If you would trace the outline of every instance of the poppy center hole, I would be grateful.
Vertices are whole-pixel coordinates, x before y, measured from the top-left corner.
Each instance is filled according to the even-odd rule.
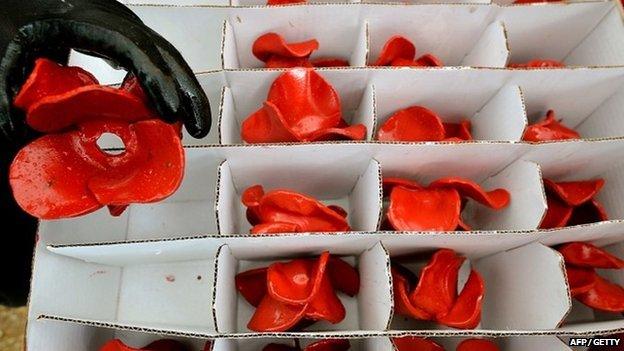
[[[105,153],[111,155],[119,155],[125,152],[125,146],[121,138],[115,134],[111,133],[103,133],[97,140],[97,144],[100,149]]]

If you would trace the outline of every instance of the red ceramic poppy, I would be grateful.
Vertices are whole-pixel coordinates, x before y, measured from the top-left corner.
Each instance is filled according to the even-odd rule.
[[[565,64],[559,61],[555,60],[543,59],[545,60],[535,59],[537,60],[532,60],[525,63],[513,63],[508,65],[509,68],[561,68],[565,67]],[[523,3],[534,2],[534,0],[518,0],[521,1],[527,1],[525,2],[515,2],[518,3]],[[538,1],[541,2],[551,2],[549,1]]]
[[[346,339],[325,339],[310,344],[302,349],[298,346],[290,346],[282,344],[271,343],[264,347],[262,351],[346,351],[350,349],[350,342]]]
[[[416,49],[413,43],[408,39],[402,36],[396,35],[390,38],[384,45],[378,58],[373,64],[373,66],[401,66],[424,67],[439,67],[444,65],[442,63],[438,58],[431,54],[426,54],[415,60],[416,53]]]
[[[455,177],[449,177],[436,180],[427,187],[423,187],[417,183],[409,180],[398,178],[385,178],[383,183],[384,197],[389,195],[390,201],[387,212],[387,219],[392,229],[405,231],[422,230],[451,231],[459,229],[470,230],[470,226],[463,221],[460,214],[463,207],[462,198],[471,198],[487,206],[497,210],[508,206],[510,199],[509,193],[503,189],[497,189],[486,192],[477,184],[469,180]]]
[[[624,288],[616,284],[612,283],[597,275],[596,283],[587,291],[576,295],[575,298],[584,304],[594,309],[609,312],[615,312],[620,313],[624,312]]]
[[[491,341],[484,339],[473,338],[471,339],[467,339],[463,341],[457,346],[456,351],[498,351],[499,349],[497,345]]]
[[[326,232],[349,231],[350,228],[344,214],[323,204],[312,197],[292,191],[276,189],[266,193],[257,185],[249,188],[242,194],[242,201],[247,207],[255,224],[251,231],[252,234],[262,234],[292,232]]]
[[[306,0],[268,0],[267,3],[267,5],[277,5],[296,4],[305,3],[308,1]]]
[[[298,259],[287,262],[279,262],[271,264],[268,268],[260,268],[240,273],[235,277],[237,289],[248,302],[257,308],[248,325],[249,329],[257,331],[285,331],[304,324],[310,324],[320,320],[324,320],[333,323],[338,323],[345,318],[346,311],[340,300],[336,295],[333,284],[334,279],[327,271],[328,264],[346,274],[344,281],[337,285],[339,290],[355,294],[359,291],[359,276],[355,270],[339,258],[331,257],[328,252],[324,252],[318,259]]]
[[[593,268],[585,268],[575,267],[570,265],[566,265],[566,273],[571,294],[572,298],[582,293],[589,291],[595,284],[597,280],[598,276]]]
[[[269,91],[264,107],[250,115],[243,123],[241,133],[243,140],[249,143],[312,141],[334,139],[364,139],[366,135],[366,128],[362,125],[347,126],[341,116],[340,98],[331,85],[312,69],[294,68],[280,75],[273,83]]]
[[[73,217],[94,211],[105,205],[125,205],[129,203],[145,203],[158,201],[171,195],[179,186],[183,177],[184,153],[179,137],[172,126],[158,120],[150,120],[129,124],[125,122],[89,122],[81,124],[78,129],[59,134],[46,135],[32,142],[18,152],[11,166],[9,174],[10,182],[17,203],[27,212],[36,217],[43,219],[53,219]],[[104,152],[97,146],[97,140],[104,132],[110,132],[119,136],[124,142],[126,149],[121,155],[111,155]],[[157,149],[159,153],[152,153]]]
[[[545,216],[540,226],[543,229],[563,227],[567,225],[572,225],[583,224],[607,220],[607,214],[602,206],[594,197],[600,191],[604,184],[604,179],[580,181],[555,182],[549,179],[544,179],[548,208]]]
[[[415,290],[409,291],[411,288],[409,279],[403,272],[405,268],[399,269],[394,265],[392,271],[396,313],[418,319],[431,320],[451,327],[465,329],[473,329],[477,327],[480,321],[481,313],[481,305],[485,290],[483,278],[473,269],[459,296],[457,296],[457,275],[464,258],[455,254],[452,250],[442,249],[435,253],[428,265],[421,271]]]
[[[459,123],[443,123],[441,118],[434,112],[422,106],[413,106],[395,112],[380,128],[377,134],[377,139],[381,141],[439,141],[446,140],[451,141],[472,140],[469,121],[463,121]]]
[[[155,341],[146,346],[142,348],[133,348],[128,346],[118,339],[109,340],[105,345],[101,347],[100,351],[187,351],[188,349],[181,343],[177,341],[169,339],[164,339]]]
[[[328,263],[327,273],[333,287],[347,295],[353,297],[359,293],[360,283],[360,279],[358,271],[352,266],[340,258],[331,256]]]
[[[323,58],[310,60],[310,55],[319,48],[319,42],[315,39],[294,43],[287,43],[281,35],[272,32],[263,35],[257,38],[252,47],[252,52],[256,58],[265,63],[267,68],[315,67],[324,67],[347,66],[349,65],[346,60],[331,58]]]
[[[407,337],[392,338],[392,342],[394,346],[397,351],[445,351],[443,347],[431,340],[425,338],[413,336],[405,336]]]
[[[555,114],[553,110],[549,110],[544,120],[531,125],[527,127],[523,135],[523,140],[536,142],[547,141],[573,139],[580,139],[580,134],[573,130],[563,125],[560,121],[556,120]]]
[[[613,255],[589,243],[581,242],[573,242],[562,245],[557,249],[562,255],[566,263],[578,267],[612,269],[620,269],[624,268],[624,261]]]

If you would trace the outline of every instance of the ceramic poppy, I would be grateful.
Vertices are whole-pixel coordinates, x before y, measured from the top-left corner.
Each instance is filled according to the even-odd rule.
[[[316,39],[312,39],[300,42],[292,43],[288,43],[281,35],[271,32],[262,35],[255,40],[252,46],[252,54],[261,61],[265,63],[266,68],[281,68],[304,67],[325,67],[348,66],[348,61],[335,58],[330,58],[310,59],[311,54],[319,48],[319,43]]]
[[[412,106],[396,112],[387,119],[379,129],[377,133],[377,139],[381,141],[457,141],[472,140],[470,121],[464,120],[458,123],[452,123],[442,122],[442,119],[434,112],[422,106]]]
[[[443,347],[432,340],[420,337],[412,336],[406,336],[408,337],[395,338],[391,339],[397,351],[446,351]],[[466,339],[459,343],[455,351],[498,351],[499,349],[497,345],[491,341],[484,339],[473,338],[469,339]]]
[[[624,288],[601,277],[596,271],[596,269],[620,269],[624,268],[624,261],[602,249],[588,243],[577,242],[560,245],[557,249],[563,257],[565,262],[566,270],[571,296],[580,302],[594,309],[607,312],[620,313],[624,312]]]
[[[359,274],[353,267],[339,258],[330,256],[328,252],[324,252],[318,259],[298,259],[286,262],[277,262],[265,267],[237,274],[235,280],[237,289],[245,300],[257,308],[248,324],[248,328],[255,331],[287,331],[302,325],[308,325],[317,321],[324,320],[334,324],[343,321],[347,312],[336,294],[337,290],[354,297],[359,291]],[[325,350],[322,348],[304,349],[307,350]],[[330,270],[336,270],[335,274],[330,274]],[[333,341],[326,345],[334,345]]]
[[[265,193],[261,185],[254,185],[243,191],[242,202],[247,208],[247,216],[252,226],[251,234],[262,234],[296,232],[334,232],[350,230],[346,217],[346,211],[337,205],[327,206],[310,196],[285,189],[276,189]]]
[[[263,107],[248,116],[242,124],[241,133],[242,139],[248,143],[298,142],[307,142],[323,140],[363,140],[366,136],[366,126],[359,124],[350,126],[343,120],[339,96],[330,84],[326,81],[314,70],[302,68],[294,68],[280,75],[272,84]]]
[[[549,110],[544,120],[538,122],[528,126],[525,130],[523,136],[523,140],[536,142],[545,141],[565,140],[570,139],[580,139],[581,137],[579,133],[565,126],[559,121],[556,118],[554,110]]]
[[[100,351],[189,351],[189,349],[183,344],[177,341],[169,339],[163,339],[155,341],[141,348],[135,348],[128,346],[118,339],[109,340],[105,345],[100,348]],[[205,349],[206,351],[210,349],[209,348],[210,343],[207,343]]]
[[[510,68],[522,68],[526,69],[535,68],[564,68],[565,64],[561,62],[556,60],[544,59],[535,59],[537,60],[532,60],[525,63],[511,63],[507,66]],[[529,0],[523,3],[533,2],[533,0]],[[548,2],[546,1],[539,1],[542,2]],[[519,0],[522,1],[524,0]]]
[[[299,345],[298,340],[296,340],[296,346],[291,346],[283,344],[273,343],[269,344],[262,349],[262,351],[346,351],[350,349],[350,342],[346,339],[325,339],[310,344],[302,349]]]
[[[267,3],[267,5],[278,5],[297,4],[302,4],[307,2],[307,0],[268,0]]]
[[[416,182],[400,178],[384,178],[383,183],[384,196],[389,198],[389,204],[386,212],[388,223],[391,229],[402,231],[425,231],[429,230],[438,231],[470,230],[470,226],[465,223],[461,217],[461,212],[466,199],[470,198],[482,204],[495,210],[499,210],[508,206],[510,199],[509,193],[503,189],[495,189],[491,191],[485,191],[477,184],[469,180],[456,177],[446,177],[432,182],[426,187],[422,186]]]
[[[458,295],[458,272],[465,258],[448,249],[441,249],[434,254],[429,262],[421,271],[417,280],[413,278],[407,269],[397,264],[393,264],[392,273],[394,293],[395,309],[397,314],[420,320],[430,320],[450,327],[462,329],[475,329],[480,322],[482,301],[485,291],[484,281],[476,270],[472,270],[466,283]]]
[[[395,35],[388,39],[388,40],[384,45],[376,61],[371,66],[393,66],[416,67],[439,67],[443,66],[442,62],[435,56],[429,53],[421,56],[416,60],[416,48],[410,40],[400,35]]]
[[[604,180],[600,179],[583,181],[576,181],[556,182],[549,179],[543,179],[546,192],[547,204],[548,208],[540,227],[542,229],[557,228],[572,225],[584,224],[608,220],[608,217],[603,206],[594,198],[604,185]]]

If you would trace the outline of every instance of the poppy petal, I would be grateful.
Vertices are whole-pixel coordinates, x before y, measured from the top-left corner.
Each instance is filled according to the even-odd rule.
[[[161,339],[156,341],[155,341],[146,346],[142,348],[142,350],[149,351],[187,351],[187,349],[183,344],[178,341],[170,339]]]
[[[387,66],[398,67],[420,67],[420,66],[417,62],[412,59],[399,58],[395,58],[397,59],[392,60],[390,64]]]
[[[566,263],[579,267],[614,269],[619,269],[624,268],[624,261],[606,251],[595,246],[589,243],[581,242],[574,242],[570,243],[564,244],[557,249],[562,255]]]
[[[464,340],[457,346],[456,351],[499,351],[499,347],[493,342],[485,339],[472,338]]]
[[[514,63],[508,65],[509,68],[561,68],[565,67],[565,64],[561,62],[556,60],[543,59],[535,59],[537,60],[532,60],[525,63],[518,63],[512,64]],[[522,3],[545,2],[556,2],[560,0],[545,0],[541,1],[529,0],[516,0],[515,4]]]
[[[430,320],[431,315],[416,305],[413,305],[408,295],[409,291],[409,286],[408,279],[400,273],[400,271],[393,266],[391,269],[393,284],[394,307],[397,314],[411,317],[412,318],[420,320]]]
[[[313,141],[338,140],[364,140],[366,136],[367,128],[362,124],[357,124],[342,128],[337,127],[318,130],[310,135],[306,140]]]
[[[616,284],[610,282],[599,276],[597,276],[596,281],[592,288],[586,292],[575,296],[576,299],[582,303],[594,309],[610,312],[617,312],[619,313],[624,312],[624,288]]]
[[[426,67],[442,67],[443,65],[442,61],[438,58],[435,56],[431,54],[425,54],[420,57],[415,61],[419,66]]]
[[[310,61],[313,66],[316,67],[344,67],[349,66],[349,62],[347,60],[335,58],[318,58]]]
[[[235,277],[235,284],[238,291],[252,306],[257,307],[260,303],[262,299],[266,294],[267,288],[267,267],[254,269],[239,273]]]
[[[36,102],[48,96],[62,94],[74,89],[89,85],[97,85],[98,81],[92,74],[79,67],[68,67],[60,65],[53,61],[45,58],[40,58],[35,61],[33,70],[30,74],[26,81],[21,87],[13,102],[15,106],[21,109],[26,110]]]
[[[346,339],[327,339],[312,343],[305,347],[303,351],[345,351],[350,349],[350,342]]]
[[[571,295],[573,297],[582,293],[589,291],[595,284],[598,276],[593,268],[585,268],[577,267],[566,265],[566,272]]]
[[[107,205],[108,209],[111,216],[117,217],[121,215],[126,210],[129,205]]]
[[[544,120],[528,126],[525,130],[523,136],[523,140],[536,142],[543,141],[574,139],[579,139],[581,134],[565,126],[560,122],[556,120],[554,110],[549,110]]]
[[[271,343],[263,347],[262,351],[301,351],[300,348],[283,344]]]
[[[329,252],[323,252],[318,260],[298,259],[287,262],[277,262],[270,265],[267,272],[267,290],[271,297],[281,302],[292,304],[307,304],[317,293],[320,287],[321,280],[325,273],[329,256]]]
[[[413,106],[396,112],[380,127],[376,138],[381,141],[439,141],[444,139],[445,135],[444,127],[439,116],[430,110],[420,106]]]
[[[312,232],[325,231],[331,232],[336,231],[348,231],[350,228],[345,218],[315,199],[311,197],[295,192],[287,190],[274,190],[265,194],[261,202],[259,209],[259,214],[263,223],[280,222],[296,224],[301,231],[310,231]]]
[[[266,294],[256,309],[247,326],[251,330],[259,332],[270,332],[287,331],[298,323],[303,317],[306,311],[306,305],[292,305],[281,302],[272,298],[270,294]]]
[[[241,128],[241,136],[244,141],[249,143],[291,142],[298,140],[288,129],[285,125],[281,114],[275,105],[267,101],[264,106],[247,117],[243,122]]]
[[[393,177],[384,177],[382,182],[384,198],[390,195],[395,186],[401,186],[410,189],[421,189],[423,188],[418,182],[411,180],[403,178]]]
[[[109,341],[100,348],[100,351],[140,351],[140,349],[132,348],[124,344],[121,340],[117,339],[114,339]]]
[[[458,226],[458,230],[467,231],[471,231],[472,229],[472,227],[464,221],[461,214],[460,214]]]
[[[267,5],[275,5],[294,4],[305,3],[308,1],[306,0],[268,0],[267,3]]]
[[[279,222],[271,222],[267,223],[262,223],[254,225],[251,230],[249,234],[257,235],[268,234],[291,233],[301,232],[305,230],[302,230],[298,225],[293,223]]]
[[[439,179],[429,184],[429,186],[433,188],[454,188],[463,196],[471,198],[480,203],[494,209],[500,209],[505,207],[509,204],[510,198],[509,192],[504,189],[497,189],[485,192],[480,185],[470,180],[456,177],[448,177]]]
[[[482,301],[485,291],[484,281],[478,272],[472,270],[468,279],[465,285],[454,304],[448,313],[437,318],[438,322],[450,327],[462,329],[473,329],[477,327],[480,322],[481,316],[481,307]]]
[[[391,64],[391,62],[398,58],[401,58],[407,60],[413,60],[416,53],[416,49],[414,45],[411,41],[404,37],[397,35],[390,38],[385,44],[381,51],[380,55],[373,65],[376,66],[387,66]]]
[[[315,321],[324,320],[334,324],[341,322],[346,317],[346,311],[342,303],[336,294],[327,275],[323,275],[320,284],[318,292],[316,294],[311,300],[305,313],[305,317]]]
[[[269,91],[267,101],[274,104],[276,110],[282,115],[285,127],[300,140],[305,140],[316,131],[323,129],[333,128],[339,125],[342,119],[341,115],[340,98],[331,85],[313,69],[295,68],[289,70],[278,77],[273,83]]]
[[[327,272],[333,287],[349,296],[354,296],[358,294],[360,287],[360,277],[358,271],[348,263],[337,257],[331,256],[329,260]]]
[[[348,215],[347,211],[343,208],[341,206],[335,205],[328,205],[327,207],[335,212],[344,218],[346,218]]]
[[[272,55],[265,63],[265,68],[284,68],[305,67],[313,67],[313,65],[308,58],[287,57],[275,55]]]
[[[126,91],[137,98],[145,103],[150,102],[142,87],[137,77],[134,74],[128,73],[124,79],[119,89]]]
[[[101,204],[123,205],[130,203],[147,203],[159,201],[169,196],[179,188],[184,172],[184,151],[176,130],[170,125],[159,120],[147,120],[124,126],[130,139],[124,140],[126,148],[125,154],[106,158],[112,165],[106,173],[98,174],[88,180],[88,188]],[[89,134],[94,138],[91,145],[95,145],[99,133],[114,123],[105,123],[93,122],[80,126],[84,133]],[[97,150],[86,148],[86,152]],[[121,161],[127,155],[127,161]],[[123,133],[118,135],[123,138]],[[88,130],[94,128],[93,132]]]
[[[603,206],[595,199],[591,199],[591,200],[575,208],[574,209],[570,219],[568,225],[575,225],[592,223],[609,220],[607,214]]]
[[[445,132],[445,139],[455,138],[461,140],[472,140],[471,129],[471,122],[468,120],[463,120],[459,123],[443,123],[444,128]]]
[[[547,204],[547,211],[540,225],[540,229],[544,229],[557,228],[566,226],[570,219],[572,215],[573,211],[573,207],[569,206],[560,200],[557,196],[552,194],[553,193],[548,190],[546,194]]]
[[[316,39],[293,43],[287,43],[281,35],[272,32],[259,36],[254,42],[252,48],[252,54],[261,61],[265,62],[273,56],[280,56],[286,58],[307,58],[320,46]]]
[[[91,120],[114,120],[132,122],[149,119],[155,119],[159,117],[139,99],[127,91],[99,85],[90,85],[74,89],[62,94],[54,95],[43,98],[31,105],[27,112],[26,121],[29,126],[38,131],[47,133],[60,131],[70,126]]]
[[[573,207],[581,205],[595,196],[601,189],[605,183],[604,179],[600,179],[583,181],[578,181],[556,182],[545,178],[544,181],[545,188],[557,196],[568,205]]]
[[[390,198],[390,203],[387,214],[389,220],[392,226],[396,230],[413,231],[423,230],[442,231],[451,231],[456,229],[459,223],[459,219],[461,206],[461,200],[457,190],[450,188],[433,188],[411,189],[400,186],[393,188]]]
[[[261,200],[264,195],[264,188],[260,185],[254,185],[247,188],[243,193],[241,198],[242,202],[246,207],[250,207],[259,206]]]
[[[433,316],[437,316],[445,314],[451,309],[457,297],[457,292],[458,272],[466,257],[459,256],[452,250],[446,249],[442,249],[437,251],[427,265],[421,271],[416,288],[411,292],[409,297],[410,301]]]
[[[422,337],[412,336],[405,336],[407,337],[392,338],[392,342],[394,346],[397,351],[445,351],[443,347],[431,340]]]

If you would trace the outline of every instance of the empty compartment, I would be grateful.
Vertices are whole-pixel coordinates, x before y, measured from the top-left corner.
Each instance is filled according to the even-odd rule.
[[[222,89],[221,102],[218,125],[219,141],[224,145],[244,143],[241,136],[241,125],[250,115],[262,107],[272,84],[283,72],[271,71],[239,71],[235,72],[227,72],[228,86]],[[339,96],[342,116],[345,122],[350,125],[362,124],[367,128],[366,139],[370,139],[374,125],[375,113],[374,86],[367,83],[367,75],[360,71],[356,72],[341,70],[336,71],[317,71],[333,88]]]
[[[177,191],[171,196],[159,202],[148,204],[132,204],[118,217],[111,216],[105,207],[89,215],[69,219],[40,221],[41,231],[50,236],[56,244],[79,241],[84,243],[147,239],[155,239],[188,236],[212,233],[216,233],[216,218],[214,213],[215,191],[217,180],[217,168],[221,161],[207,149],[193,149],[185,148],[185,168],[183,181]]]
[[[217,208],[219,234],[242,234],[249,233],[252,227],[246,216],[247,209],[241,201],[241,196],[246,189],[254,185],[261,185],[266,193],[278,189],[289,190],[313,197],[327,206],[338,205],[347,212],[346,219],[352,231],[375,231],[378,227],[381,198],[380,168],[377,161],[352,159],[348,157],[339,162],[335,160],[311,160],[311,155],[306,152],[300,152],[284,158],[276,157],[271,164],[265,164],[261,159],[256,163],[246,159],[243,164],[239,162],[225,162],[220,166]]]
[[[548,247],[535,243],[484,257],[472,257],[464,254],[467,258],[459,270],[457,288],[460,294],[469,276],[471,267],[479,273],[484,283],[485,291],[482,303],[480,323],[475,330],[517,330],[528,329],[532,330],[551,329],[558,326],[570,307],[561,256]],[[393,263],[399,263],[408,269],[418,277],[422,268],[429,260],[433,252],[430,247],[424,247],[412,244],[404,239],[402,246],[386,244]],[[433,321],[417,320],[408,316],[396,315],[396,307],[391,326],[392,329],[408,330],[430,330],[447,329],[449,328]],[[523,288],[530,286],[531,290]],[[462,255],[461,250],[456,253]],[[458,334],[463,330],[457,330]]]
[[[247,325],[256,309],[240,295],[235,286],[235,275],[256,268],[266,267],[275,262],[284,262],[297,258],[317,257],[323,251],[339,253],[340,257],[356,268],[359,273],[360,285],[357,295],[350,297],[335,289],[337,295],[346,311],[345,318],[335,324],[324,321],[318,321],[302,331],[289,331],[294,335],[305,336],[307,332],[336,330],[349,331],[363,330],[380,331],[387,329],[391,312],[391,287],[389,279],[389,263],[387,254],[380,242],[363,251],[354,249],[347,244],[341,247],[334,245],[326,250],[312,251],[303,247],[291,248],[289,255],[272,258],[274,252],[268,247],[260,247],[256,245],[246,245],[241,242],[234,246],[223,245],[217,253],[213,305],[216,328],[219,333],[262,333],[248,329]]]
[[[528,230],[537,228],[542,218],[546,208],[541,182],[540,171],[538,165],[532,162],[519,160],[500,170],[491,165],[479,168],[471,166],[469,159],[431,160],[428,164],[423,153],[423,163],[419,165],[412,165],[408,163],[383,164],[383,178],[398,177],[415,181],[423,186],[427,186],[432,182],[442,178],[457,178],[477,183],[484,190],[505,189],[509,194],[509,202],[506,207],[496,210],[479,203],[472,199],[465,204],[460,216],[471,230]],[[385,201],[384,215],[387,215],[388,205]],[[390,194],[384,194],[386,200]]]
[[[374,6],[367,7],[366,17],[369,24],[370,40],[370,46],[368,58],[368,64],[372,66],[378,58],[386,42],[393,36],[402,36],[412,42],[416,49],[416,58],[426,54],[432,54],[442,61],[444,66],[463,66],[504,67],[507,61],[507,49],[503,24],[498,22],[490,23],[494,8],[489,6],[467,5],[460,5],[456,4],[452,6],[419,4],[419,6]]]
[[[568,66],[608,66],[624,64],[624,51],[618,49],[624,47],[624,25],[621,20],[619,10],[614,2],[581,2],[568,5],[562,4],[517,6],[503,7],[497,18],[504,22],[507,30],[510,53],[510,64],[520,64],[535,60],[557,60]]]
[[[365,22],[361,22],[358,16],[353,15],[354,9],[349,7],[336,5],[305,7],[298,6],[274,7],[259,9],[245,9],[240,11],[232,10],[224,24],[222,43],[222,68],[228,69],[245,68],[265,68],[265,63],[253,55],[252,49],[254,42],[261,36],[268,33],[275,33],[279,35],[288,43],[296,43],[316,39],[319,45],[310,56],[311,60],[322,58],[334,58],[348,61],[350,66],[364,66],[366,62],[367,48],[367,27]]]

